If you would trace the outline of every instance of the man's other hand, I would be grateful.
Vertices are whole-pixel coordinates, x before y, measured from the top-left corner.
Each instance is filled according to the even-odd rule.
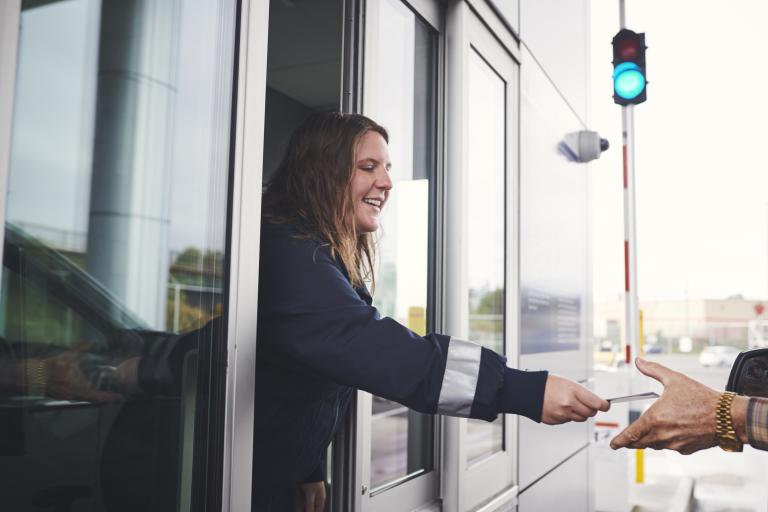
[[[718,445],[715,430],[716,407],[720,393],[680,373],[674,371],[660,364],[636,358],[636,366],[644,374],[655,379],[664,385],[663,394],[644,414],[613,439],[610,444],[613,449],[624,448],[633,448],[671,449],[683,454],[688,454]],[[743,397],[735,397],[732,410],[733,421],[738,433],[743,437],[747,398]]]

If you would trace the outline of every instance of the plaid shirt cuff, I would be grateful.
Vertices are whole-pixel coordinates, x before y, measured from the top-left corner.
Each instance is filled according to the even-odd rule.
[[[768,450],[768,399],[758,398],[750,398],[748,407],[746,427],[748,439],[751,446],[761,450]]]

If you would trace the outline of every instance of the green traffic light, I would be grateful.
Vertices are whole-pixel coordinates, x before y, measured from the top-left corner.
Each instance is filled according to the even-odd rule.
[[[614,90],[617,96],[626,100],[631,100],[639,96],[644,90],[646,83],[645,78],[638,65],[633,62],[623,62],[617,66],[614,70],[613,78],[614,82]]]

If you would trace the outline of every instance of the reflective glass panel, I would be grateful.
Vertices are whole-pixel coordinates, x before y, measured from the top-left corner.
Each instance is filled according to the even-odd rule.
[[[436,138],[435,106],[436,98],[436,33],[400,1],[384,0],[372,4],[377,25],[370,36],[375,37],[374,52],[367,59],[366,90],[373,96],[367,99],[367,114],[388,129],[390,136],[389,150],[393,165],[391,173],[393,188],[383,213],[374,301],[382,316],[390,316],[423,336],[431,322],[429,307],[429,252],[432,184],[435,170]],[[373,489],[400,479],[429,471],[433,466],[433,417],[416,413],[399,404],[373,396],[371,432],[371,485]]]
[[[505,278],[505,219],[506,111],[505,82],[477,53],[471,52],[469,67],[469,133],[468,160],[469,165],[467,235],[469,296],[468,301],[469,325],[469,338],[499,353],[505,353],[504,332]],[[504,448],[504,416],[500,415],[493,423],[476,420],[467,420],[467,462],[471,464]]]
[[[221,465],[214,439],[219,439],[221,418],[211,412],[224,393],[218,383],[226,349],[222,308],[224,303],[230,117],[236,7],[235,0],[70,0],[23,2],[8,186],[0,303],[0,509],[18,511],[172,511],[216,507],[221,485],[206,486]]]

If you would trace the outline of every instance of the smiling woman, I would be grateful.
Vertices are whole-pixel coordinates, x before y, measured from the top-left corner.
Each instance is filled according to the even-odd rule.
[[[363,115],[331,112],[311,115],[292,136],[281,164],[266,188],[261,240],[254,433],[253,510],[286,510],[302,500],[320,510],[325,499],[323,456],[355,389],[360,389],[423,413],[475,418],[491,421],[501,413],[515,413],[550,424],[585,420],[600,409],[607,410],[609,404],[578,384],[543,372],[528,372],[507,368],[504,356],[471,342],[436,333],[422,336],[377,311],[366,283],[373,284],[374,233],[379,227],[379,217],[392,188],[387,131]]]

